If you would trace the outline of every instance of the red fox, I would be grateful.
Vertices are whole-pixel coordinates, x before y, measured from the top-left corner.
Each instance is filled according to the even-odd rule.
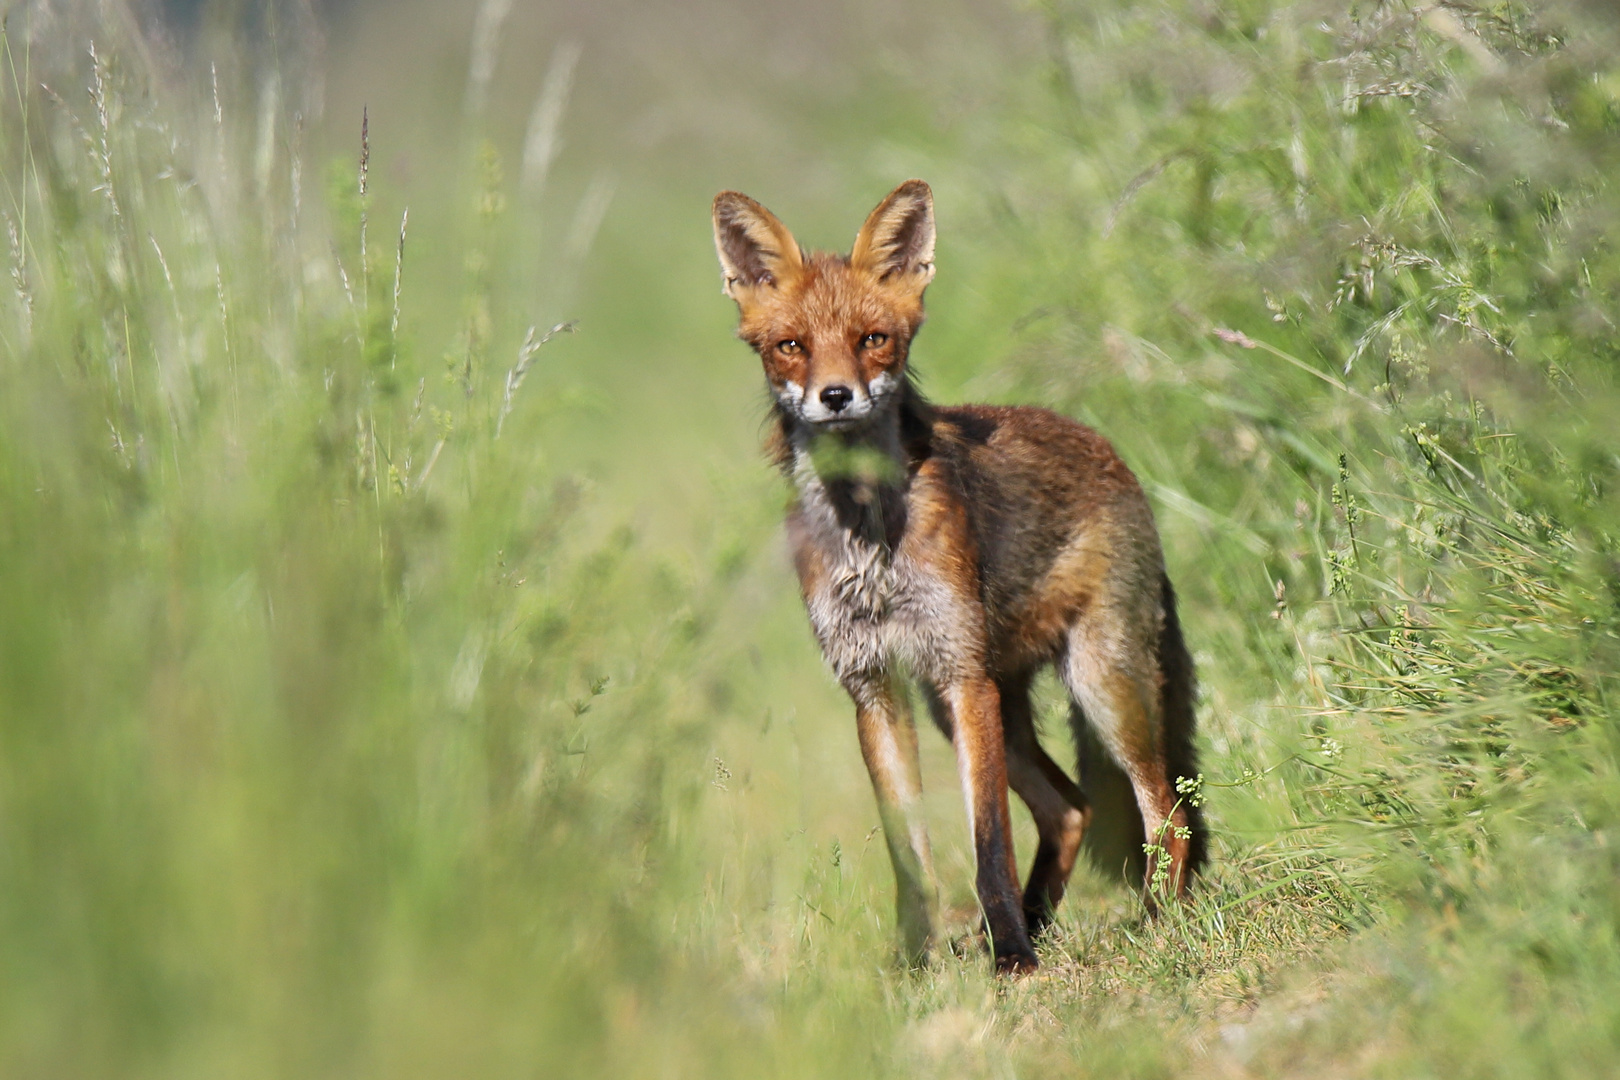
[[[1038,669],[1052,663],[1070,696],[1084,788],[1123,804],[1116,827],[1132,834],[1151,905],[1156,894],[1182,895],[1206,854],[1198,802],[1177,793],[1195,783],[1193,664],[1182,636],[1151,508],[1137,480],[1103,437],[1072,420],[1036,407],[931,406],[912,382],[907,356],[924,317],[923,294],[934,275],[935,228],[931,188],[912,179],[891,192],[866,219],[848,256],[804,251],[774,214],[740,192],[721,192],[712,206],[724,293],[739,305],[741,337],[760,355],[774,403],[772,454],[797,491],[786,525],[808,614],[824,657],[855,705],[860,747],[873,784],[895,874],[902,949],[912,963],[925,961],[936,931],[937,903],[929,841],[919,813],[920,773],[906,679],[914,679],[957,756],[977,865],[976,888],[998,972],[1023,973],[1038,967],[1033,943],[1061,898],[1093,813],[1083,790],[1040,748],[1032,719],[1029,685]],[[1019,895],[1008,804],[1008,785],[1027,803],[1040,839],[1027,885]]]

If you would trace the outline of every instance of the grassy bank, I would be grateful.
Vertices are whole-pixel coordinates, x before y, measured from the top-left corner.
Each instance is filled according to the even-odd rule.
[[[621,1075],[1594,1075],[1620,1058],[1614,824],[1620,801],[1609,700],[1616,655],[1613,390],[1620,22],[1597,5],[1096,2],[997,15],[1017,32],[934,40],[929,61],[853,51],[838,91],[789,111],[785,91],[759,91],[752,110],[681,89],[619,148],[590,89],[592,54],[546,50],[517,123],[501,114],[498,4],[483,5],[443,102],[410,117],[380,92],[368,121],[333,114],[375,67],[336,31],[323,52],[294,9],[246,29],[225,9],[193,40],[159,45],[131,20],[35,5],[7,15],[0,169],[10,284],[0,296],[0,1071],[16,1076]],[[815,657],[776,532],[784,493],[754,451],[763,399],[716,285],[705,212],[713,189],[742,185],[817,244],[838,245],[882,192],[915,173],[940,193],[940,272],[915,360],[935,397],[1047,403],[1108,433],[1153,494],[1202,679],[1205,789],[1215,861],[1194,902],[1154,922],[1107,875],[1085,867],[1030,980],[996,983],[972,934],[971,865],[947,746],[927,736],[924,774],[957,950],[916,975],[892,964],[892,883],[846,705]],[[1058,760],[1069,761],[1056,687],[1043,688],[1042,717]],[[699,28],[730,26],[724,5],[704,7]]]

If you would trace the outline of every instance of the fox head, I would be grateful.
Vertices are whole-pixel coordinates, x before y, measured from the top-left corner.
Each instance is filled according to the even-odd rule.
[[[814,430],[853,430],[891,412],[904,390],[909,344],[924,319],[923,294],[934,273],[935,234],[931,191],[925,182],[913,179],[898,186],[867,217],[848,256],[804,251],[779,219],[755,200],[734,191],[721,192],[712,205],[715,240],[723,275],[723,291],[737,302],[740,315],[739,335],[761,355],[767,379],[778,405],[787,415]]]

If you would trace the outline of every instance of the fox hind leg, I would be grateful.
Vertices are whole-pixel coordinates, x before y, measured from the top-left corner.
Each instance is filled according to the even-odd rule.
[[[1032,938],[1047,926],[1066,889],[1091,813],[1082,791],[1040,747],[1033,722],[1028,675],[999,681],[1009,784],[1026,804],[1036,824],[1039,840],[1023,896],[1024,915]]]
[[[1083,847],[1093,868],[1133,885],[1143,882],[1146,866],[1143,848],[1146,838],[1131,781],[1103,745],[1078,704],[1071,704],[1070,722],[1077,748],[1079,783],[1091,807],[1091,818],[1085,833]]]
[[[1190,883],[1191,821],[1188,808],[1182,804],[1170,775],[1169,744],[1161,693],[1158,654],[1149,634],[1132,634],[1129,624],[1106,609],[1086,616],[1073,627],[1058,670],[1096,741],[1129,781],[1145,839],[1145,896],[1151,910],[1161,896],[1181,896]]]

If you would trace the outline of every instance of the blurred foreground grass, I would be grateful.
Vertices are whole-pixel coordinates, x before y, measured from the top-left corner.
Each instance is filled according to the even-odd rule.
[[[1609,698],[1616,666],[1615,342],[1620,20],[1601,5],[1094,2],[1035,11],[1046,61],[1002,69],[992,111],[932,120],[896,86],[878,114],[799,137],[830,147],[852,128],[888,140],[816,214],[844,233],[901,172],[926,174],[941,192],[942,270],[917,362],[937,396],[1050,403],[1112,436],[1154,494],[1204,682],[1205,768],[1217,858],[1196,902],[1154,923],[1103,875],[1085,876],[1045,946],[1041,976],[997,985],[975,946],[956,792],[937,737],[927,771],[961,951],[912,976],[891,966],[890,881],[845,707],[820,670],[779,551],[777,483],[750,453],[756,372],[726,334],[706,232],[707,172],[637,181],[589,184],[559,240],[533,247],[570,53],[556,54],[524,153],[466,134],[432,172],[443,206],[405,210],[365,149],[315,151],[307,73],[291,58],[174,79],[126,23],[70,7],[20,6],[7,15],[0,154],[11,285],[0,302],[0,1071],[8,1076],[355,1075],[1367,1075],[1590,1076],[1620,1062],[1615,730]],[[540,339],[575,307],[582,333]]]

